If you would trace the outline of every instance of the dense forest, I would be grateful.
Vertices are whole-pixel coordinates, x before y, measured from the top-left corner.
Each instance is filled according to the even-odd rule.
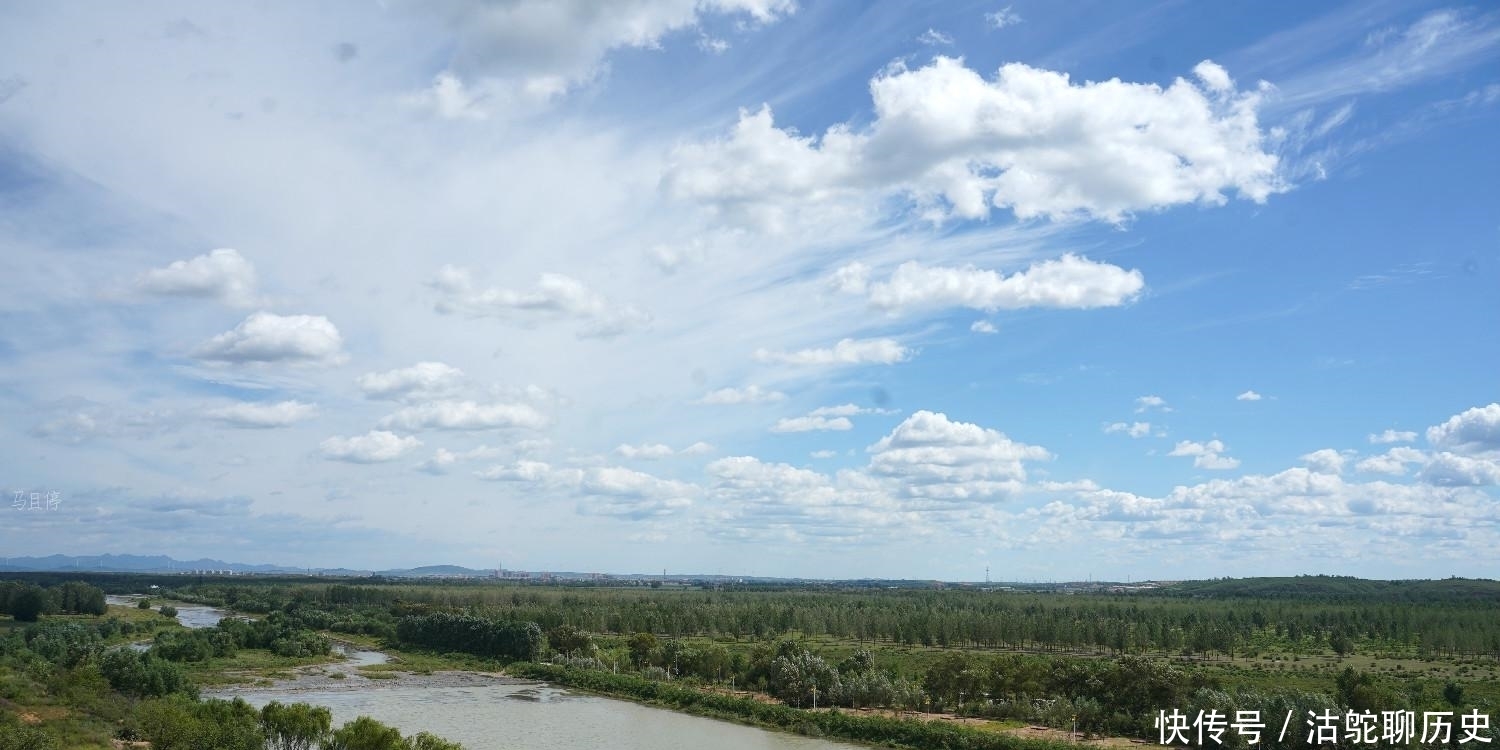
[[[189,675],[248,650],[294,662],[327,658],[331,638],[353,638],[404,654],[428,653],[434,665],[459,655],[569,685],[780,728],[806,726],[854,739],[925,735],[904,725],[816,718],[759,708],[768,699],[794,712],[814,709],[914,715],[961,715],[1012,725],[1039,724],[1090,733],[1152,739],[1162,711],[1257,711],[1274,716],[1392,711],[1473,711],[1495,718],[1500,699],[1500,589],[1488,581],[1380,582],[1321,577],[1194,582],[1123,592],[848,587],[546,586],[493,581],[427,582],[369,580],[107,577],[88,580],[114,590],[155,585],[161,598],[212,605],[241,614],[201,630],[161,627],[161,618],[131,621],[65,614],[91,612],[102,591],[88,582],[48,579],[0,585],[7,612],[22,595],[37,603],[41,622],[8,630],[0,647],[9,674],[0,679],[0,699],[13,702],[22,682],[67,694],[66,681],[93,675],[128,707],[111,709],[133,737],[164,730],[144,717],[219,711],[248,727],[255,723],[244,708],[202,708]],[[1271,750],[1305,747],[1299,734],[1260,743]],[[932,746],[987,747],[998,741],[970,739]],[[144,652],[119,648],[118,643],[150,636]]]

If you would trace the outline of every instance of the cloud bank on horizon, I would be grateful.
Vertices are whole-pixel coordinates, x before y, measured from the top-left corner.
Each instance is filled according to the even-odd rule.
[[[1468,576],[1500,541],[1500,232],[1491,197],[1500,165],[1500,13],[1484,6],[1407,2],[1235,10],[1209,28],[1192,14],[1111,6],[1086,19],[1045,4],[915,8],[783,0],[698,0],[616,3],[459,0],[343,7],[47,4],[12,8],[0,30],[0,445],[0,544],[8,555],[135,553],[373,569],[430,563],[626,572],[663,569],[790,576],[1060,579],[1330,573],[1383,577]]]

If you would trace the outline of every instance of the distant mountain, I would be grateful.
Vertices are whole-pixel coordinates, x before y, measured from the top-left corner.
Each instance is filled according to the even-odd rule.
[[[51,555],[44,557],[22,557],[0,558],[0,572],[91,572],[156,573],[230,572],[238,574],[309,574],[333,576],[436,577],[491,577],[494,571],[467,568],[455,565],[434,565],[408,569],[393,569],[376,572],[343,568],[307,568],[268,564],[249,564],[211,559],[181,560],[161,555],[152,556],[104,554],[96,556]]]
[[[495,574],[493,570],[483,570],[454,565],[431,565],[408,569],[396,569],[377,571],[375,575],[387,577],[491,577]]]
[[[264,564],[252,565],[204,558],[184,561],[161,555],[151,556],[103,554],[96,556],[77,556],[55,555],[43,557],[18,557],[0,558],[0,570],[58,572],[72,570],[92,572],[144,572],[231,571],[238,573],[305,572],[305,569]]]

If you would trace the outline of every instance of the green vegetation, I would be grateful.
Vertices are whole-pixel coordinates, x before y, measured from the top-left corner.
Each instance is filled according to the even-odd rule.
[[[63,583],[48,587],[0,580],[7,618],[0,618],[0,750],[52,750],[56,748],[110,748],[115,741],[145,740],[155,750],[311,750],[315,748],[391,747],[400,750],[459,750],[459,746],[426,734],[402,739],[395,745],[367,745],[343,741],[380,725],[365,718],[353,732],[332,729],[328,710],[302,704],[271,703],[258,711],[243,701],[199,700],[198,679],[255,656],[298,664],[328,658],[328,639],[306,627],[294,614],[277,612],[253,621],[226,618],[217,629],[189,630],[149,609],[104,606],[102,591],[90,585]],[[151,646],[142,652],[126,645],[150,638]]]
[[[1312,577],[1198,582],[1131,591],[988,591],[971,588],[603,587],[522,585],[489,581],[427,583],[356,580],[161,579],[160,598],[224,607],[248,615],[192,632],[147,610],[112,607],[109,618],[43,613],[39,625],[13,625],[8,641],[32,655],[0,669],[0,698],[7,684],[47,685],[47,696],[24,696],[31,705],[68,706],[77,725],[99,718],[127,724],[141,705],[181,718],[195,711],[226,711],[225,721],[240,721],[229,708],[194,709],[194,687],[278,675],[329,659],[330,636],[388,651],[392,663],[360,668],[369,677],[449,669],[508,670],[607,694],[780,729],[913,747],[1018,747],[1014,727],[1037,724],[1094,735],[1155,739],[1157,711],[1259,711],[1271,717],[1295,716],[1299,728],[1308,711],[1476,710],[1500,719],[1500,587],[1487,581],[1386,582]],[[444,747],[360,726],[339,742],[406,742],[401,747]],[[110,648],[125,638],[107,628],[135,628],[134,640],[152,639],[146,654]],[[1305,732],[1262,740],[1264,750],[1304,748]],[[123,702],[117,707],[68,701],[99,689]],[[110,590],[111,580],[90,579],[97,588]]]

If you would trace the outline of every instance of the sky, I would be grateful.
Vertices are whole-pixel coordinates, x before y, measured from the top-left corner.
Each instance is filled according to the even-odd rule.
[[[385,1],[328,3],[6,3],[0,15],[0,556],[122,553],[371,569],[443,563],[506,569],[970,580],[1136,580],[1323,573],[1385,578],[1494,576],[1500,514],[1500,10],[1488,3],[1114,2],[856,3],[827,0]]]

